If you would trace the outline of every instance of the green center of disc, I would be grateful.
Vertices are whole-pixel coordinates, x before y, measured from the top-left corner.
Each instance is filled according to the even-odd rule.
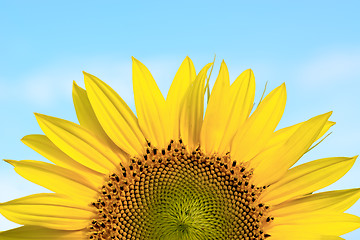
[[[253,239],[265,239],[267,235],[262,230],[263,226],[267,221],[267,207],[263,204],[258,202],[257,199],[263,189],[250,184],[252,172],[234,161],[227,155],[222,157],[212,156],[205,156],[199,149],[189,153],[181,142],[171,142],[168,148],[160,151],[149,146],[146,155],[141,158],[132,158],[129,166],[123,167],[121,172],[112,174],[102,188],[99,195],[98,201],[93,203],[98,213],[98,217],[91,222],[89,229],[89,239],[119,239],[168,240]]]

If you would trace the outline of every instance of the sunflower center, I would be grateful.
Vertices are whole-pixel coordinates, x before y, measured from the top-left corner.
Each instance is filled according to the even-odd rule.
[[[220,156],[207,156],[198,149],[189,153],[181,141],[171,142],[166,149],[159,150],[149,145],[146,156],[132,158],[129,166],[123,167],[122,171],[111,174],[102,188],[97,202],[92,203],[98,214],[89,226],[89,239],[142,239],[146,240],[165,239],[183,240],[212,239],[264,239],[269,236],[263,232],[263,226],[272,219],[267,216],[267,206],[257,200],[259,196],[265,187],[258,187],[251,184],[252,171],[248,169],[243,165],[231,160],[230,155]]]

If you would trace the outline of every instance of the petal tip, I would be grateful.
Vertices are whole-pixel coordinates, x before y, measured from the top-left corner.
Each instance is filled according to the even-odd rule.
[[[98,84],[101,80],[93,75],[83,71],[84,75],[84,79],[85,87],[87,90],[91,84],[91,86],[94,84]]]
[[[188,56],[186,56],[183,62],[187,62],[187,64],[193,64],[193,63],[190,57]]]
[[[139,60],[132,56],[131,58],[132,58],[133,63],[138,63],[139,61]]]
[[[83,72],[83,73],[85,81],[88,79],[91,79],[92,81],[91,75],[92,77],[92,75],[84,71]]]
[[[333,113],[333,111],[330,111],[324,114],[324,117],[325,115],[328,119]]]
[[[38,113],[34,113],[35,116],[38,121],[43,119],[47,117],[46,115]]]
[[[26,142],[28,137],[26,136],[23,137],[19,140],[24,143],[25,142]]]
[[[43,115],[43,114],[38,113],[34,112],[34,114],[37,119]]]
[[[40,124],[52,122],[57,120],[58,118],[51,116],[50,116],[43,114],[38,113],[34,113],[35,116],[37,121],[38,121],[39,124],[42,123]]]
[[[73,86],[72,91],[73,95],[78,95],[78,91],[79,92],[81,88],[75,81],[74,79],[73,84]]]
[[[84,71],[83,70],[84,78],[85,85],[87,84],[85,83],[94,82],[100,79],[98,79],[98,78],[91,74]]]
[[[145,67],[146,66],[139,61],[139,60],[134,57],[132,57],[133,67],[133,71],[134,69],[134,67],[141,69],[141,67]]]
[[[279,94],[284,96],[286,100],[287,93],[286,86],[285,82],[283,83],[278,87],[277,87],[276,91],[277,90]]]
[[[283,83],[279,86],[274,89],[269,95],[272,93],[275,94],[281,94],[279,95],[284,94],[286,94],[286,87],[285,82]]]
[[[4,161],[9,164],[10,164],[15,167],[15,163],[18,161],[7,159],[3,159],[3,161]]]

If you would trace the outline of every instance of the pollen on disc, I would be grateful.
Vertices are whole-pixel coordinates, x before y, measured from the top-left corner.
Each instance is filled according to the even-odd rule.
[[[251,185],[252,170],[231,159],[230,155],[220,156],[213,155],[207,156],[199,149],[190,153],[180,140],[170,142],[166,149],[156,149],[148,142],[147,154],[141,157],[132,157],[130,166],[122,167],[121,171],[111,174],[100,190],[98,200],[91,205],[96,209],[97,215],[88,226],[88,239],[139,239],[143,240],[166,239],[192,240],[199,239],[225,239],[258,240],[265,239],[270,236],[264,232],[264,226],[274,219],[268,215],[268,207],[257,199],[265,187]]]

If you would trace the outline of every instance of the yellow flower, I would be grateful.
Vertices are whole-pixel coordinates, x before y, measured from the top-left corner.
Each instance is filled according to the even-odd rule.
[[[197,75],[191,60],[187,57],[180,67],[165,100],[148,69],[137,60],[133,58],[133,84],[137,117],[117,93],[106,84],[94,76],[84,72],[86,91],[73,83],[73,100],[80,125],[62,119],[36,114],[38,122],[45,135],[29,135],[21,139],[24,143],[54,163],[26,160],[21,161],[7,160],[21,176],[54,192],[33,195],[0,204],[0,213],[8,219],[24,226],[0,233],[0,240],[120,239],[169,240],[198,240],[221,239],[320,240],[343,239],[339,236],[360,228],[360,218],[344,212],[360,198],[360,189],[354,189],[314,193],[340,179],[354,164],[356,157],[338,157],[321,159],[292,167],[329,129],[335,123],[328,120],[332,113],[326,113],[289,127],[275,131],[284,111],[286,100],[285,84],[279,86],[266,96],[253,111],[255,90],[255,80],[252,70],[245,70],[231,85],[226,64],[222,62],[219,74],[211,93],[204,117],[204,100],[207,73],[212,64],[206,65]]]

